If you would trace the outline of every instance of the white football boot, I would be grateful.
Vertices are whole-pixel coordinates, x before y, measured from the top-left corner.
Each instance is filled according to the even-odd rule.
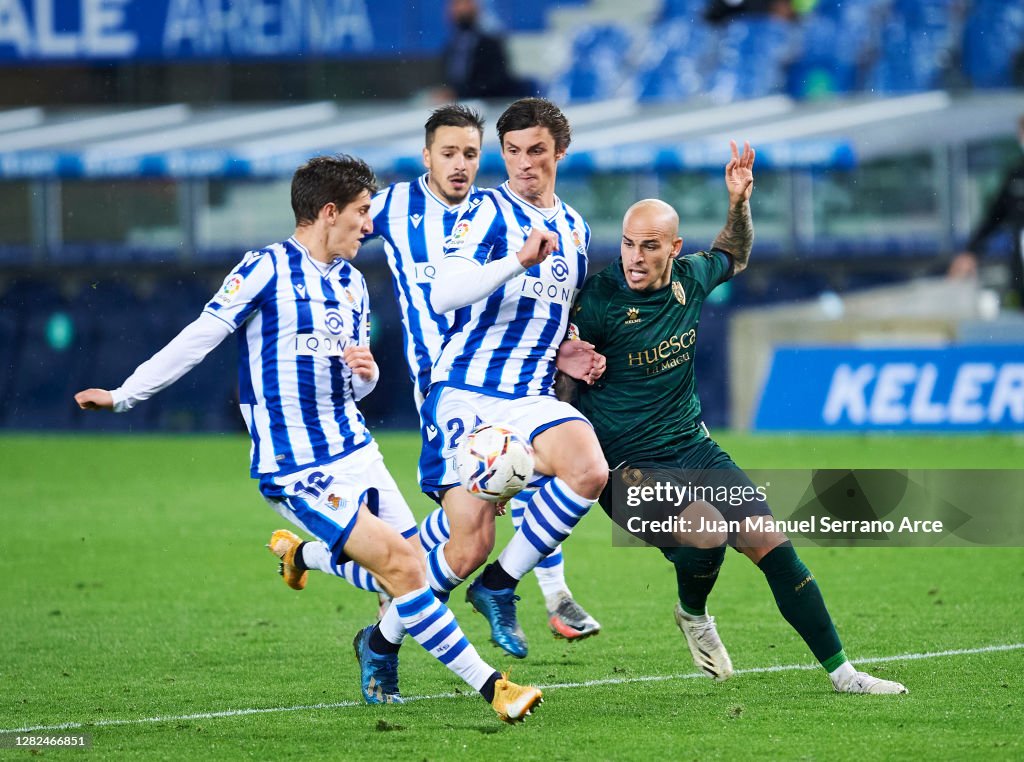
[[[706,615],[698,619],[690,619],[678,602],[674,610],[676,623],[684,635],[695,664],[704,674],[718,681],[724,681],[733,674],[732,662],[717,632],[714,617]]]
[[[854,671],[852,675],[838,681],[833,681],[835,691],[841,693],[886,695],[905,694],[909,692],[903,684],[874,677],[864,672]]]

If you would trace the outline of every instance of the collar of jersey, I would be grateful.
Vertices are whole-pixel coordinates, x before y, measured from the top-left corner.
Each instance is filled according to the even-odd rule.
[[[539,214],[547,221],[553,220],[561,209],[562,203],[560,199],[556,194],[554,197],[554,211],[547,215],[544,210],[532,204],[516,194],[510,187],[508,180],[501,185],[499,189],[518,204],[529,208],[535,211]]]
[[[429,197],[433,199],[439,204],[449,211],[455,211],[461,208],[477,189],[475,185],[471,185],[469,192],[464,200],[460,204],[454,205],[450,205],[435,194],[429,186],[428,180],[429,172],[424,174],[419,177],[420,185],[424,193]]]
[[[328,265],[326,271],[321,269],[321,265],[326,264],[317,262],[306,248],[292,236],[288,240],[289,243],[297,248],[310,262],[323,277],[330,274],[332,270],[339,265],[344,265],[349,263],[342,258],[338,258]]]

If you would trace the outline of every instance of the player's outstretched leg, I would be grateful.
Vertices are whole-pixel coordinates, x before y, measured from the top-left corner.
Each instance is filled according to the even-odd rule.
[[[336,566],[332,564],[330,550],[326,544],[320,541],[312,542],[304,541],[290,530],[280,529],[273,533],[267,548],[280,559],[279,572],[288,586],[297,590],[305,589],[309,569],[315,569],[342,578],[358,589],[376,592],[380,596],[387,596],[383,588],[366,569],[351,561]]]
[[[549,627],[555,637],[572,641],[581,640],[600,633],[601,624],[585,610],[574,598],[567,584],[565,576],[565,563],[561,544],[553,552],[539,562],[533,571],[545,600],[548,617]],[[514,527],[518,530],[522,522],[526,507],[536,490],[528,489],[522,491],[509,501],[508,506]]]
[[[281,529],[273,532],[269,542],[266,547],[276,556],[280,559],[279,572],[288,586],[297,590],[303,590],[308,580],[308,567],[303,563],[300,551],[303,541],[291,531],[285,529]]]
[[[429,587],[425,586],[406,594],[395,596],[380,623],[365,628],[357,634],[354,642],[356,657],[360,665],[363,694],[368,703],[403,703],[398,686],[398,653],[403,636],[408,633],[432,655],[475,689],[490,703],[503,721],[514,722],[524,720],[541,700],[542,694],[538,688],[517,685],[483,661],[463,633],[450,610],[437,598]]]
[[[882,680],[856,670],[848,659],[825,604],[816,580],[797,555],[791,543],[787,540],[767,552],[758,560],[752,555],[770,585],[780,611],[784,617],[801,636],[829,675],[836,691],[846,693],[899,694],[908,692],[907,688],[898,682]],[[743,549],[747,555],[751,555],[751,549]]]
[[[709,547],[681,547],[663,551],[665,556],[675,565],[679,600],[674,609],[675,622],[683,634],[695,664],[704,674],[718,681],[724,681],[733,674],[732,662],[718,634],[714,618],[707,613],[706,605],[708,597],[718,576],[725,554],[724,536],[707,538]],[[722,544],[715,545],[720,540]]]
[[[428,587],[421,558],[394,530],[364,509],[359,509],[360,520],[354,524],[343,551],[374,574],[393,595],[392,604],[380,622],[361,631],[354,640],[356,656],[360,665],[362,693],[368,703],[402,703],[398,683],[398,650],[406,632],[439,661],[462,678],[489,702],[503,721],[519,722],[541,701],[540,689],[513,684],[481,659],[460,628],[451,612]]]
[[[526,639],[517,619],[515,603],[520,597],[514,593],[519,580],[564,541],[588,510],[592,501],[577,494],[562,479],[554,478],[538,489],[527,505],[522,523],[496,562],[489,565],[467,590],[467,601],[488,619],[492,632],[491,640],[515,658],[525,658],[528,652]]]

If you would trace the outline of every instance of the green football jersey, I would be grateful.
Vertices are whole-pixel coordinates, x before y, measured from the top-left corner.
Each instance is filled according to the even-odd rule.
[[[592,386],[579,384],[579,408],[592,423],[610,466],[665,457],[675,452],[698,432],[701,412],[694,373],[694,359],[701,308],[708,294],[730,276],[731,259],[721,252],[714,250],[681,257],[673,262],[670,284],[651,292],[631,291],[625,280],[620,259],[586,282],[577,300],[572,321],[580,338],[590,342],[608,359],[606,373]]]

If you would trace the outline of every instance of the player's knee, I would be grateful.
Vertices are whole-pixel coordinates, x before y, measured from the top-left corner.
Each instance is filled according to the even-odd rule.
[[[602,454],[598,451],[574,460],[570,471],[565,480],[576,493],[585,498],[596,500],[601,494],[604,489],[608,479],[608,465]]]

